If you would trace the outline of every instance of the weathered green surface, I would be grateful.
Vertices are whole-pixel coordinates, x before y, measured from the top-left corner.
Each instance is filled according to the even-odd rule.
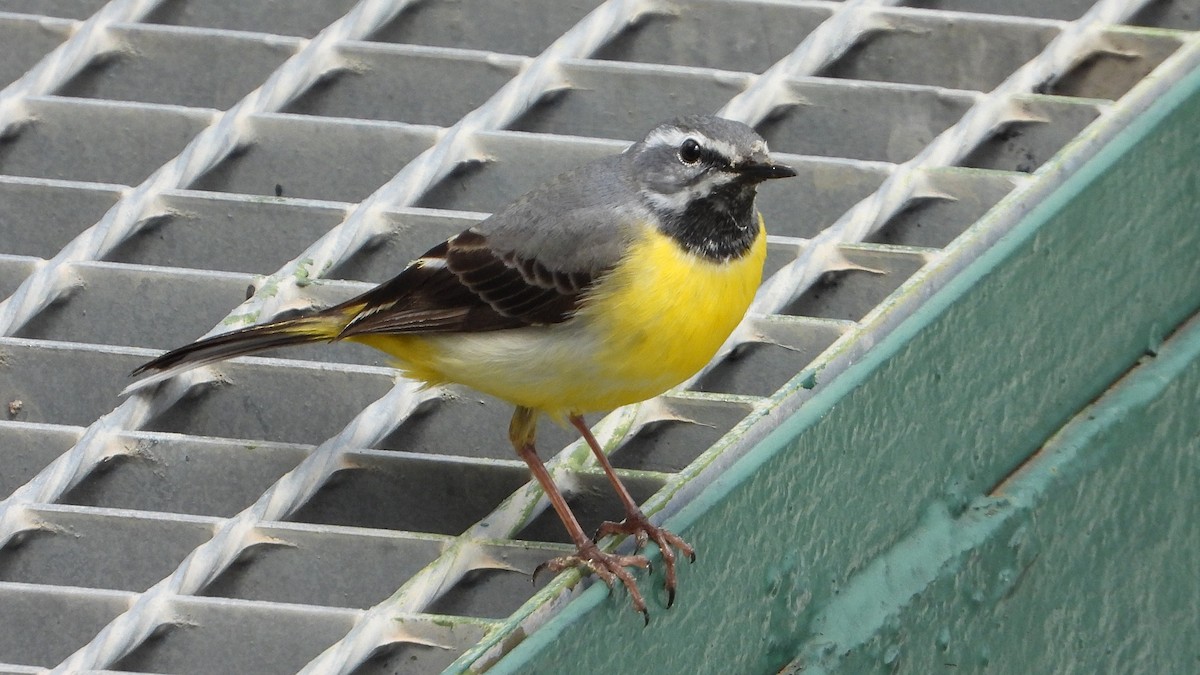
[[[1104,584],[1155,582],[1156,570],[1134,555],[1140,544],[1162,546],[1160,537],[1118,541],[1127,528],[1148,528],[1150,520],[1178,528],[1181,510],[1196,511],[1188,488],[1173,480],[1158,484],[1158,470],[1183,470],[1169,454],[1114,468],[1076,459],[1078,480],[1043,484],[1045,502],[986,537],[971,529],[979,500],[1200,306],[1199,179],[1194,159],[1200,152],[1200,73],[1192,73],[975,263],[857,364],[825,388],[669,524],[697,546],[699,561],[682,567],[676,608],[662,609],[661,577],[642,585],[653,596],[651,625],[644,630],[622,595],[595,586],[501,661],[491,672],[773,672],[792,662],[856,672],[872,667],[923,672],[956,661],[955,673],[988,660],[996,672],[1051,671],[1067,662],[1055,659],[1044,669],[1015,649],[1030,631],[1043,631],[1035,655],[1068,660],[1067,650],[1113,649],[1113,662],[1128,666],[1142,649],[1169,649],[1169,642],[1079,644],[1093,634],[1104,641],[1135,621],[1136,592],[1109,593]],[[1134,496],[1104,500],[1127,483],[1136,490],[1169,489],[1143,514]],[[1154,428],[1128,431],[1143,453],[1168,452]],[[1025,599],[1046,586],[1062,590],[1055,599]],[[1199,554],[1194,536],[1179,540],[1193,559]],[[1162,655],[1160,664],[1177,664],[1196,655]],[[1098,574],[1091,587],[1072,575]],[[1182,412],[1164,402],[1164,420]],[[1089,530],[1105,539],[1089,546]],[[1183,414],[1195,415],[1194,397]]]
[[[1200,671],[1200,578],[1195,557],[1200,550],[1200,502],[1193,497],[1200,480],[1200,355],[1200,318],[1195,318],[1157,354],[1120,381],[1096,403],[1084,409],[992,497],[978,499],[958,520],[934,507],[917,530],[874,563],[843,596],[828,606],[820,624],[850,650],[824,650],[821,637],[804,646],[787,672],[977,672],[1114,673],[1187,673]]]

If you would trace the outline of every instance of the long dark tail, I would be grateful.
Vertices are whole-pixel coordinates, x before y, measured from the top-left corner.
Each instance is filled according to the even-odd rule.
[[[190,369],[228,359],[278,347],[336,340],[345,322],[338,314],[325,311],[311,316],[287,319],[249,327],[204,339],[168,352],[134,370],[131,375],[135,377],[153,373],[129,386],[123,393],[127,393],[169,378]]]

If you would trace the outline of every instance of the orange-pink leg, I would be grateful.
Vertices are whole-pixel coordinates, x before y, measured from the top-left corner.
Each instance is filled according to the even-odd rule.
[[[690,562],[695,562],[695,550],[677,535],[650,523],[621,481],[581,415],[570,415],[570,422],[585,439],[616,492],[626,511],[626,518],[621,522],[607,521],[601,524],[594,538],[598,540],[610,534],[625,534],[634,536],[639,551],[650,539],[657,544],[663,557],[665,572],[665,584],[668,594],[668,608],[672,606],[675,598],[676,580],[676,548],[689,557]]]
[[[537,412],[529,408],[517,407],[510,425],[510,439],[517,453],[524,461],[545,492],[553,507],[577,548],[575,554],[552,559],[539,566],[534,574],[544,569],[554,573],[573,567],[586,567],[598,576],[611,590],[616,580],[620,580],[630,595],[634,609],[642,614],[645,622],[649,623],[649,614],[644,599],[627,567],[649,568],[649,561],[642,555],[617,555],[601,551],[594,541],[587,536],[538,455],[535,446]]]

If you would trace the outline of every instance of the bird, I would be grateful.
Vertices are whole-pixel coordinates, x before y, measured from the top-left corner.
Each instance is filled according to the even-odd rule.
[[[652,398],[685,381],[711,360],[745,315],[760,284],[766,251],[766,223],[754,205],[758,187],[765,181],[796,176],[795,169],[772,160],[766,141],[749,125],[711,115],[690,115],[659,124],[621,153],[600,158],[548,180],[484,220],[431,248],[386,282],[340,304],[206,338],[165,353],[134,370],[134,391],[189,369],[264,350],[292,345],[349,341],[365,344],[389,355],[403,374],[429,386],[461,384],[514,405],[508,439],[543,490],[575,545],[575,553],[549,560],[537,568],[555,573],[574,567],[596,574],[611,590],[619,580],[648,625],[650,612],[630,570],[650,568],[641,548],[653,540],[662,555],[668,608],[675,603],[677,550],[694,562],[695,549],[677,535],[651,523],[622,484],[583,417]],[[573,426],[590,447],[625,509],[625,519],[605,522],[588,538],[539,456],[534,441],[541,416]],[[608,535],[633,535],[637,546],[633,554],[606,553],[596,543]]]

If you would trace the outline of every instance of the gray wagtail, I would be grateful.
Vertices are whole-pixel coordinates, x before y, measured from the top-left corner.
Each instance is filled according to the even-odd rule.
[[[747,125],[713,116],[693,116],[662,124],[622,153],[593,161],[546,182],[479,224],[432,248],[392,279],[359,296],[330,308],[208,338],[169,352],[135,370],[133,374],[156,373],[130,388],[137,388],[197,366],[285,345],[353,340],[387,352],[406,375],[429,384],[460,383],[516,405],[508,437],[545,492],[577,548],[575,554],[553,559],[542,566],[553,573],[575,565],[589,568],[611,587],[618,578],[629,591],[634,608],[648,620],[648,611],[628,567],[648,568],[644,555],[611,555],[594,543],[607,534],[633,534],[640,549],[648,539],[657,543],[664,558],[668,607],[674,601],[676,549],[694,559],[694,549],[676,535],[650,523],[621,482],[581,416],[649,399],[684,381],[707,363],[741,320],[760,284],[766,248],[765,226],[754,206],[757,186],[765,180],[795,176],[793,168],[770,161],[766,141]],[[536,453],[536,422],[542,413],[558,421],[567,420],[583,435],[625,506],[625,520],[601,524],[594,540],[587,536]]]

